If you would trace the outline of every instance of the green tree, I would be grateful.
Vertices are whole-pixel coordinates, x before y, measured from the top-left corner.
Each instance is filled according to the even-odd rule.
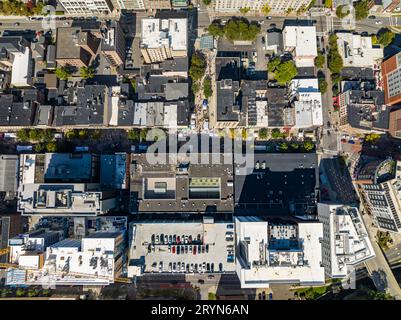
[[[16,297],[21,297],[25,296],[25,290],[22,288],[18,288],[16,291]]]
[[[384,28],[380,30],[379,31],[377,34],[377,42],[384,47],[386,47],[392,43],[394,39],[395,35],[392,31],[386,28]]]
[[[355,18],[358,22],[358,20],[362,20],[367,18],[369,14],[368,0],[361,0],[355,3],[354,2],[355,14]]]
[[[319,78],[319,91],[323,94],[327,92],[328,85],[324,78]]]
[[[319,53],[318,52],[317,58],[316,56],[314,63],[315,61],[315,64],[316,68],[320,69],[323,68],[325,61],[325,56],[323,54]]]
[[[140,136],[140,141],[146,141],[148,130],[149,129],[143,128],[145,129],[141,129],[140,131],[139,138]]]
[[[197,81],[201,79],[203,76],[205,72],[206,68],[206,64],[205,59],[202,53],[198,52],[197,52],[192,55],[191,60],[191,65],[189,70],[189,74],[193,81]]]
[[[134,141],[139,141],[140,139],[140,130],[135,128],[128,131],[128,139]]]
[[[38,143],[34,145],[34,151],[37,153],[41,153],[45,151],[45,145],[42,143]]]
[[[267,65],[267,70],[270,72],[275,72],[276,69],[281,62],[281,59],[278,57],[276,57],[270,60],[269,61]]]
[[[94,71],[95,73],[95,69],[92,67],[81,67],[80,70],[80,77],[84,79],[90,79],[94,77],[95,76]]]
[[[376,35],[372,35],[371,37],[372,39],[372,43],[373,45],[377,45],[378,44],[378,40]]]
[[[313,150],[314,148],[315,147],[313,142],[308,140],[307,140],[303,142],[303,149],[307,152],[309,152]]]
[[[239,9],[240,13],[245,14],[249,12],[250,10],[250,8],[248,7],[244,7]]]
[[[283,135],[280,130],[281,129],[275,128],[273,130],[272,128],[271,135],[273,139],[276,139],[283,138]]]
[[[191,89],[194,94],[197,94],[199,92],[200,88],[200,84],[197,82],[193,82],[191,88]]]
[[[328,8],[332,8],[333,4],[333,1],[331,0],[325,0],[324,3],[325,7]]]
[[[215,37],[222,36],[224,35],[224,29],[219,22],[220,21],[213,21],[208,27],[208,31],[211,35]]]
[[[336,84],[342,81],[342,79],[341,75],[337,73],[333,73],[332,75],[331,73],[331,80],[333,84]]]
[[[336,35],[331,35],[329,39],[329,44],[330,46],[328,56],[328,68],[330,69],[331,73],[340,73],[343,68],[343,62],[342,58],[338,52],[337,37]]]
[[[296,68],[294,63],[291,61],[285,61],[287,62],[283,62],[278,65],[275,71],[275,79],[281,84],[285,84],[289,82],[295,77],[297,76],[298,72]]]
[[[380,135],[376,133],[369,133],[371,134],[367,134],[364,139],[367,143],[376,144],[380,138]]]
[[[261,28],[259,24],[255,23],[250,23],[244,18],[241,19],[234,18],[230,20],[227,23],[224,28],[224,33],[226,38],[231,41],[239,40],[250,41],[254,41],[260,32]]]
[[[299,148],[299,145],[296,143],[294,142],[290,144],[291,149],[296,150],[300,149]]]
[[[88,138],[88,131],[84,129],[82,129],[78,131],[78,138],[80,139],[84,139]]]
[[[18,141],[25,142],[29,140],[29,130],[27,129],[21,129],[19,130],[18,130],[16,134],[17,138]]]
[[[265,3],[262,8],[261,10],[263,15],[268,15],[270,13],[271,9],[268,4],[269,3]]]
[[[283,142],[279,144],[279,147],[280,151],[287,151],[289,147],[287,143]]]
[[[39,129],[33,128],[35,129],[30,129],[29,132],[29,140],[33,141],[37,141],[41,140],[42,134],[41,136],[41,131]]]
[[[46,148],[47,152],[52,153],[58,152],[57,151],[57,143],[55,141],[51,141],[46,144]]]
[[[210,5],[212,0],[202,0],[203,3],[208,6],[209,5]]]
[[[68,130],[65,134],[66,138],[69,139],[73,139],[77,138],[77,134],[76,130]]]
[[[264,140],[266,140],[268,137],[268,132],[267,128],[261,128],[260,130],[259,128],[258,135],[259,139]]]
[[[203,90],[205,98],[207,99],[211,97],[213,92],[212,89],[212,85],[211,80],[210,78],[206,78],[203,83]]]
[[[69,68],[65,66],[61,66],[56,68],[55,73],[57,77],[58,78],[62,80],[67,80],[71,75],[72,74],[70,68]]]
[[[336,10],[336,13],[337,17],[341,19],[347,17],[350,13],[350,11],[347,5],[339,5]]]
[[[96,130],[91,130],[90,135],[91,138],[95,140],[99,140],[101,138],[102,134],[102,130],[98,129],[94,129]]]

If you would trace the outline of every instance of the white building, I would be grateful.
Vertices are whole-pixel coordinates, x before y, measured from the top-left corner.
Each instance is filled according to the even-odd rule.
[[[295,79],[291,81],[291,88],[292,94],[296,99],[294,103],[295,107],[295,126],[299,128],[309,128],[313,127],[322,126],[323,124],[322,97],[319,91],[318,83],[318,79]]]
[[[360,214],[357,208],[341,205],[318,203],[318,213],[319,221],[323,223],[323,227],[324,233],[322,245],[323,251],[323,263],[327,275],[332,278],[343,278],[347,277],[353,272],[353,268],[358,264],[375,257],[375,254],[368,235],[367,231]]]
[[[146,63],[160,62],[169,59],[176,57],[187,57],[187,51],[188,39],[187,24],[188,22],[186,18],[166,19],[147,18],[141,20],[141,41],[140,46],[142,54]]]
[[[25,270],[19,270],[25,272],[25,279],[13,279],[14,272],[10,270],[10,276],[7,276],[8,284],[43,285],[106,285],[114,283],[114,278],[120,274],[122,266],[122,244],[124,240],[124,235],[120,232],[111,233],[97,232],[81,239],[77,239],[67,238],[48,247],[44,253],[44,263],[39,269],[29,268]]]
[[[261,12],[262,8],[267,4],[270,9],[269,14],[280,14],[287,13],[289,9],[295,12],[303,7],[307,7],[312,0],[290,0],[286,1],[276,0],[268,0],[270,1],[262,0],[215,0],[215,10],[218,12],[230,12],[237,13],[242,8],[248,8],[252,11]]]
[[[143,0],[113,0],[113,4],[115,8],[122,10],[145,10],[145,1]]]
[[[11,86],[16,87],[29,87],[32,83],[32,72],[33,68],[32,63],[32,55],[31,51],[29,47],[25,47],[23,52],[17,52],[13,53],[14,57],[12,66],[11,79]]]
[[[383,58],[383,49],[379,46],[373,46],[371,36],[362,36],[358,34],[346,33],[340,33],[336,33],[337,37],[338,51],[343,60],[344,67],[349,67],[374,68],[374,64],[378,66]]]
[[[57,0],[61,4],[68,14],[110,14],[113,10],[113,6],[109,0],[87,0],[83,1],[75,0]]]
[[[115,207],[116,203],[115,193],[101,191],[100,184],[92,181],[92,177],[96,163],[95,158],[88,154],[84,154],[79,156],[72,156],[68,154],[58,154],[48,153],[46,154],[23,154],[20,158],[20,182],[18,192],[18,209],[22,215],[54,215],[58,214],[69,215],[92,216],[103,214]]]
[[[322,248],[321,241],[323,237],[323,225],[318,222],[307,221],[274,223],[263,220],[258,217],[246,216],[235,218],[236,243],[237,251],[236,257],[237,273],[241,283],[241,288],[265,288],[274,283],[290,283],[304,285],[320,285],[325,283],[325,275],[322,263]]]
[[[283,31],[283,40],[284,50],[292,53],[297,67],[314,67],[314,60],[317,55],[316,26],[286,26]]]

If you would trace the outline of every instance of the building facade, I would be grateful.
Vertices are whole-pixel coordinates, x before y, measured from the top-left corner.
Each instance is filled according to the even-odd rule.
[[[263,0],[215,0],[215,10],[218,12],[225,12],[230,13],[234,12],[237,13],[242,8],[248,8],[252,11],[257,12],[261,12],[264,6],[268,6],[271,14],[277,14],[291,12],[295,12],[302,8],[307,8],[307,7],[311,1],[309,0],[302,0],[298,1],[294,0],[288,0],[284,1],[276,0],[269,1]]]
[[[68,14],[110,14],[113,10],[113,6],[109,0],[87,0],[83,1],[71,0],[59,0],[60,5],[61,4]]]

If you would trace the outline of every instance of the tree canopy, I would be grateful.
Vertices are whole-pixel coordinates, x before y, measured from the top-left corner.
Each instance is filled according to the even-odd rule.
[[[350,13],[350,11],[347,5],[339,5],[336,10],[336,13],[337,17],[341,19],[347,17]]]
[[[213,90],[212,92],[212,88],[211,79],[210,78],[206,78],[203,83],[203,90],[205,98],[207,99],[212,96]]]
[[[224,28],[224,33],[226,38],[231,41],[239,40],[248,41],[254,41],[259,33],[261,29],[260,25],[256,23],[250,23],[245,19],[230,19]]]
[[[323,94],[327,92],[328,85],[324,78],[320,78],[319,81],[319,91]]]
[[[265,3],[262,8],[262,10],[261,8],[262,14],[266,15],[270,13],[271,9],[268,4],[269,3]]]
[[[270,60],[267,66],[268,71],[270,72],[274,72],[275,78],[280,84],[285,84],[292,80],[298,73],[294,63],[292,61],[288,61],[282,62],[279,58],[275,58],[271,60]]]
[[[94,75],[95,69],[92,67],[81,67],[80,70],[80,77],[82,77],[84,79],[90,79],[94,77]]]
[[[328,60],[328,67],[332,73],[340,73],[343,68],[343,62],[342,58],[338,52],[337,37],[336,35],[331,35],[329,41],[330,49],[329,47]]]
[[[323,54],[319,53],[315,59],[315,64],[316,68],[320,69],[323,68],[325,60],[325,56]]]
[[[197,81],[201,79],[203,76],[205,72],[206,68],[206,64],[205,60],[203,56],[200,52],[197,52],[192,55],[191,60],[191,65],[189,70],[189,74],[193,81]]]
[[[72,74],[70,69],[66,66],[56,67],[55,73],[57,77],[58,78],[62,80],[67,80],[71,75]]]
[[[25,3],[19,0],[4,0],[0,2],[0,14],[4,15],[27,16],[37,15],[41,15],[44,7],[44,3],[42,0],[38,0],[35,4],[31,1]]]
[[[379,30],[377,34],[377,42],[384,47],[385,47],[391,44],[394,39],[395,35],[392,31],[386,28],[382,28],[384,29]]]
[[[202,2],[206,5],[210,5],[212,0],[202,0]]]
[[[362,20],[367,18],[369,14],[368,0],[361,0],[355,3],[354,2],[355,14],[355,19],[358,20]]]
[[[211,35],[215,37],[219,36],[223,36],[224,34],[224,29],[218,21],[213,21],[208,27],[208,31]]]

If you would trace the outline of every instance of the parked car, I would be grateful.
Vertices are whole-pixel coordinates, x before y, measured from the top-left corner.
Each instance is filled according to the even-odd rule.
[[[223,264],[221,263],[219,263],[219,272],[223,272]]]
[[[209,246],[210,245],[206,244],[206,253],[210,252],[209,251]]]
[[[177,245],[177,255],[179,255],[181,250],[179,245],[178,247]]]
[[[161,261],[159,265],[159,272],[161,273],[163,269],[163,262]]]
[[[196,255],[197,247],[198,246],[193,246],[193,255]]]
[[[176,247],[174,246],[172,246],[172,253],[174,254],[176,251]]]

